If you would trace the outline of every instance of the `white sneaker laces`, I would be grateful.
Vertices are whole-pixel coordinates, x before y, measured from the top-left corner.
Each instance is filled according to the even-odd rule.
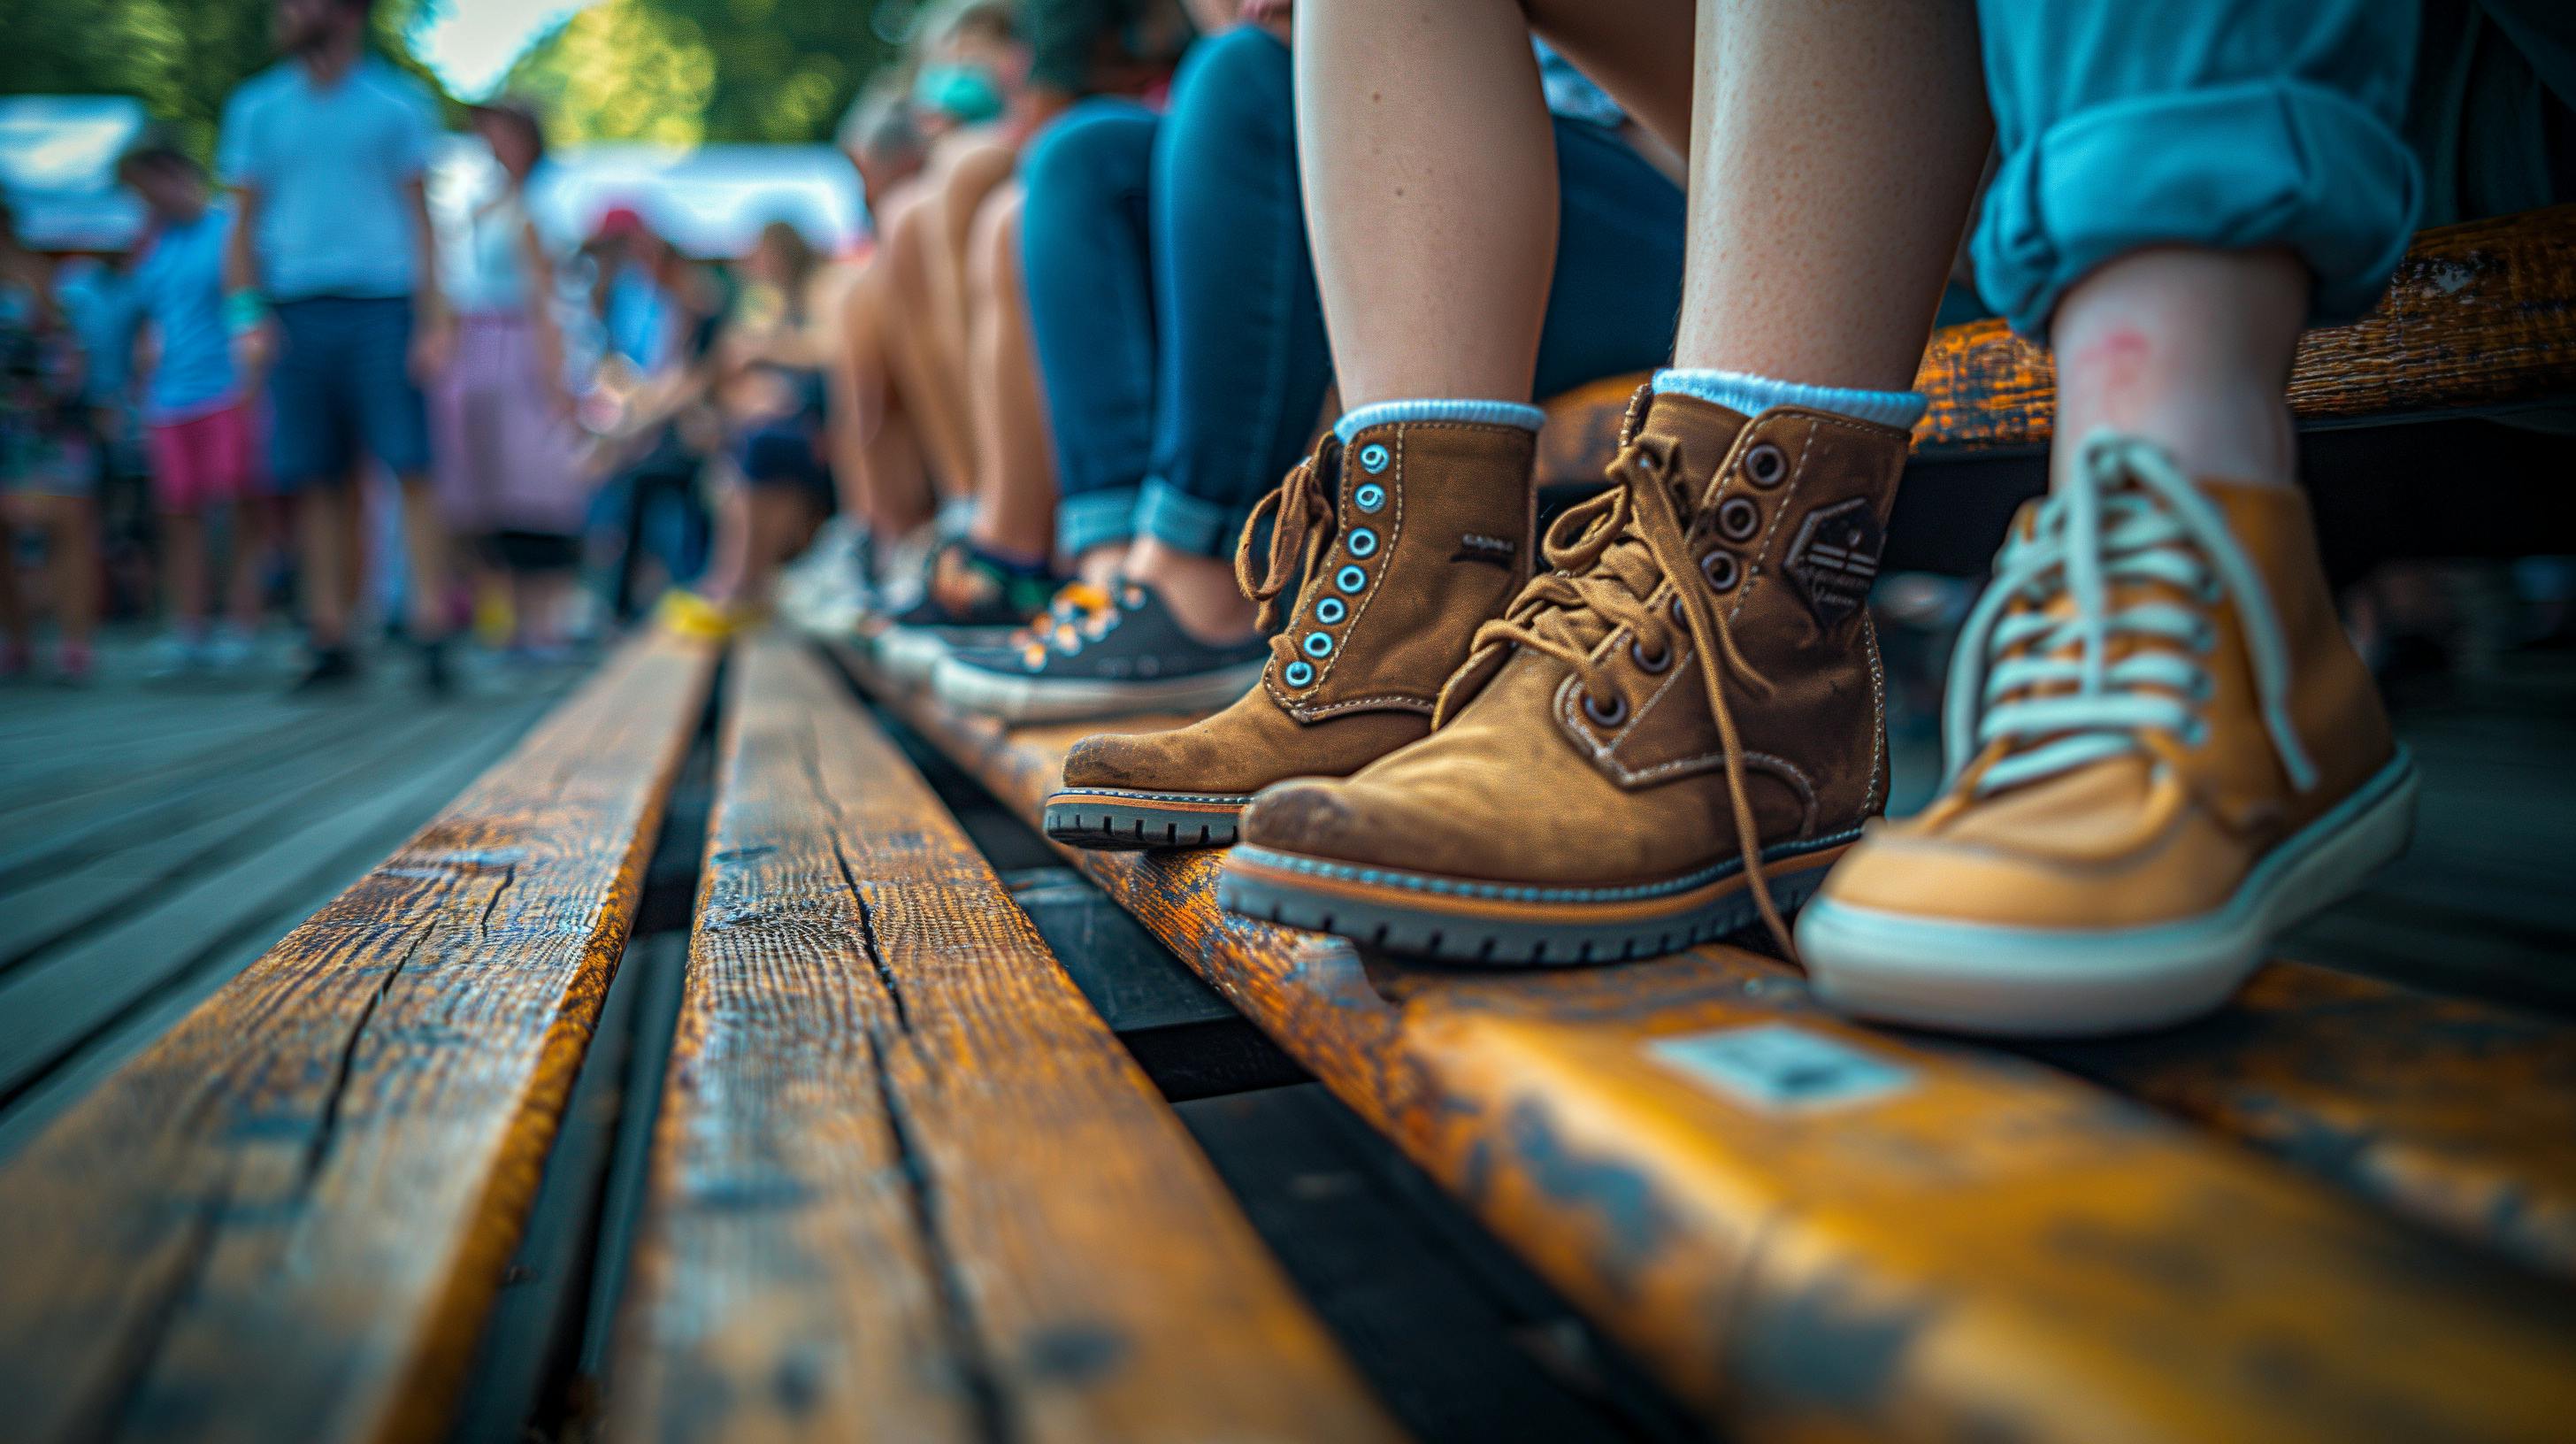
[[[2008,747],[1975,781],[1978,797],[2145,748],[2140,734],[2162,731],[2193,747],[2206,735],[2204,708],[2215,682],[2205,662],[2218,641],[2214,624],[2201,609],[2167,599],[2113,600],[2115,584],[2162,583],[2210,605],[2232,596],[2243,627],[2260,709],[2278,757],[2294,786],[2307,790],[2317,777],[2288,716],[2289,662],[2279,619],[2259,575],[2218,510],[2157,446],[2100,430],[2083,441],[2074,483],[2045,500],[2028,535],[2014,534],[1998,556],[1995,578],[1966,620],[1946,689],[1944,715],[1947,785],[1998,741]],[[2061,592],[2073,596],[2071,616],[2047,613]],[[2113,660],[2113,646],[2125,638],[2159,645],[2134,647]]]

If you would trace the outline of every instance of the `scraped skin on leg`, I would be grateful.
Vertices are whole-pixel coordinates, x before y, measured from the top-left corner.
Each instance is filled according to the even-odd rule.
[[[2057,445],[2051,462],[2055,482],[2071,476],[2077,441],[2106,427],[2146,439],[2168,451],[2187,475],[2287,486],[2295,480],[2295,438],[2284,392],[2313,283],[2304,263],[2285,249],[2233,252],[2169,246],[2130,253],[2096,269],[2065,293],[2051,324],[2057,371]]]
[[[1295,85],[1306,218],[1344,408],[1415,398],[1528,400],[1556,242],[1558,202],[1553,139],[1522,10],[1509,0],[1321,0],[1296,7]]]
[[[1973,8],[1963,0],[1750,0],[1700,6],[1689,196],[1689,256],[1675,364],[1745,372],[1792,382],[1885,391],[1911,390],[1992,135]]]
[[[977,218],[968,255],[971,313],[969,364],[978,467],[970,539],[991,552],[1023,560],[1044,561],[1054,549],[1056,480],[1019,261],[1022,193],[1015,181],[995,191]]]

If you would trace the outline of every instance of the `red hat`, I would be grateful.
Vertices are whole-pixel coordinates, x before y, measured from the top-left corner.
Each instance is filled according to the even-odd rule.
[[[593,236],[595,240],[619,239],[649,233],[649,228],[641,214],[633,207],[621,205],[609,208],[601,215],[594,229]]]

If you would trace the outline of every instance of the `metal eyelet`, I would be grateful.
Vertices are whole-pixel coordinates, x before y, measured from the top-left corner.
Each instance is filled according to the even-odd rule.
[[[1353,502],[1362,512],[1375,513],[1385,505],[1386,495],[1383,487],[1375,483],[1364,483],[1353,492]]]
[[[1631,659],[1641,671],[1649,675],[1661,674],[1672,664],[1673,650],[1669,643],[1650,656],[1643,652],[1640,641],[1632,639],[1629,650]]]
[[[1686,629],[1688,625],[1686,612],[1677,589],[1668,599],[1667,608],[1668,615],[1675,627]]]
[[[1383,472],[1391,462],[1391,454],[1385,445],[1373,442],[1360,449],[1359,459],[1363,469],[1372,474]]]
[[[1336,625],[1346,619],[1349,606],[1338,597],[1326,596],[1317,601],[1314,611],[1315,619],[1323,625]]]
[[[1369,576],[1364,569],[1356,565],[1345,565],[1336,572],[1335,585],[1346,594],[1356,595],[1366,587]]]
[[[1718,548],[1701,557],[1700,567],[1707,584],[1714,592],[1723,593],[1732,589],[1740,578],[1740,566],[1733,552]]]
[[[1302,688],[1311,683],[1315,675],[1314,667],[1302,660],[1290,662],[1283,670],[1283,679],[1291,688]]]
[[[1352,557],[1364,559],[1375,554],[1379,547],[1379,538],[1375,532],[1367,528],[1359,528],[1351,532],[1344,544]]]
[[[1787,477],[1788,465],[1784,452],[1776,445],[1766,442],[1757,444],[1747,450],[1743,463],[1744,474],[1755,486],[1767,489],[1778,486]]]
[[[1760,529],[1761,519],[1759,507],[1746,496],[1729,497],[1719,505],[1716,516],[1717,529],[1720,535],[1730,541],[1741,542],[1749,539]]]
[[[1302,643],[1302,648],[1309,656],[1320,660],[1330,655],[1334,645],[1333,637],[1321,631],[1309,633]]]
[[[1586,717],[1598,726],[1606,729],[1619,727],[1628,717],[1628,704],[1624,696],[1614,693],[1607,706],[1602,706],[1587,690],[1583,696],[1582,706]]]

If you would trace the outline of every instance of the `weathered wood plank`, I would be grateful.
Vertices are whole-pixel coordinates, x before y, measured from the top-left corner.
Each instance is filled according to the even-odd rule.
[[[2291,411],[2308,428],[2513,412],[2576,403],[2576,204],[2430,230],[2419,235],[2397,270],[2387,297],[2370,315],[2350,325],[2309,331],[2300,343],[2289,388]],[[2036,449],[2051,439],[2054,409],[2054,366],[2046,350],[2014,336],[2000,319],[1988,319],[1942,330],[1931,340],[1915,383],[1930,405],[1913,439],[1917,454]],[[1594,481],[1615,445],[1617,423],[1641,375],[1599,381],[1550,401],[1537,470],[1543,484]]]
[[[2007,1056],[1865,1030],[1823,1012],[1779,965],[1727,947],[1607,970],[1501,974],[1417,968],[1361,956],[1338,941],[1230,917],[1213,908],[1215,854],[1077,854],[1078,862],[1355,1109],[1398,1143],[1687,1400],[1754,1432],[2069,1437],[2527,1437],[2576,1411],[2576,1305],[2566,1291],[2355,1209],[2325,1187],[2051,1070]],[[911,699],[906,715],[1032,817],[1074,728],[1009,733]],[[1768,1075],[1754,1062],[1765,1039],[1815,1058]]]
[[[0,1223],[9,1285],[0,1291],[0,1389],[13,1439],[402,1440],[436,1437],[533,1193],[558,1113],[628,927],[640,870],[668,788],[701,711],[713,659],[704,649],[658,639],[631,647],[402,849],[280,943],[0,1169]]]
[[[690,972],[657,1138],[654,1181],[613,1394],[621,1437],[663,1439],[1343,1440],[1387,1436],[1388,1426],[1172,1116],[1079,994],[941,803],[821,662],[796,643],[756,638],[738,649]]]

